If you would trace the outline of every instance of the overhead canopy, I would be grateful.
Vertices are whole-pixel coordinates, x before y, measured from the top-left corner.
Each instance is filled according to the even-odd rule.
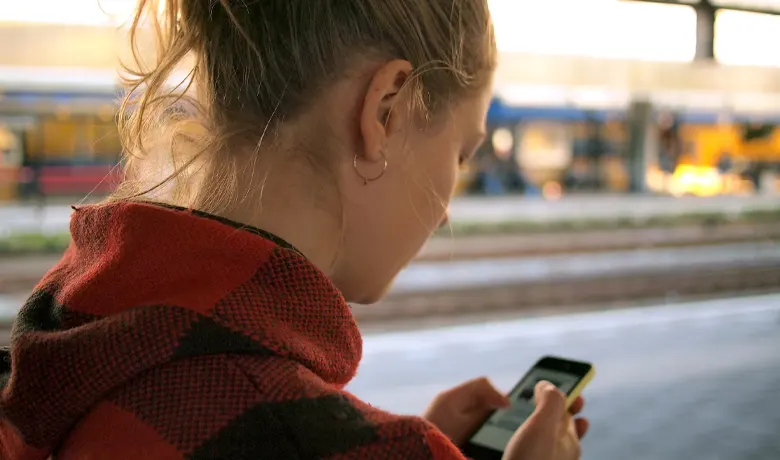
[[[780,14],[780,1],[776,0],[711,0],[710,2],[713,6],[735,10],[750,11],[759,13]]]
[[[628,0],[631,1],[639,1],[649,3],[658,3],[684,5],[698,5],[703,3],[707,3],[717,8],[766,14],[780,14],[780,0]]]
[[[702,0],[545,0],[541,1],[489,0],[494,19],[498,44],[501,51],[538,54],[649,61],[690,62],[694,57],[696,45],[696,14],[691,7]],[[118,58],[128,61],[127,29],[115,27],[128,21],[135,5],[135,0],[8,0],[0,10],[0,43],[13,43],[15,46],[0,46],[0,66],[45,67],[63,66],[116,68]],[[717,15],[715,53],[720,63],[746,65],[780,65],[780,54],[752,49],[749,43],[762,40],[766,43],[777,43],[773,30],[780,30],[780,24],[767,22],[765,18],[737,11],[723,11]],[[755,9],[780,12],[780,0],[710,0],[718,5],[727,5],[745,10]],[[142,33],[144,50],[154,48],[154,40]]]

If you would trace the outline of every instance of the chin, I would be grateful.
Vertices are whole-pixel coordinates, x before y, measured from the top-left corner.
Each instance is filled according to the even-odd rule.
[[[361,296],[350,301],[350,303],[361,305],[371,305],[376,303],[383,299],[386,295],[389,290],[389,287],[377,293],[369,294],[365,294]]]
[[[387,278],[380,284],[377,279],[371,280],[376,282],[370,284],[367,289],[351,292],[347,296],[347,292],[341,291],[345,296],[346,300],[350,303],[361,305],[369,305],[374,304],[382,300],[389,293],[395,282],[397,276],[412,262],[413,258],[410,258],[407,262],[400,266],[394,271],[389,279]]]
[[[364,292],[359,294],[346,300],[350,303],[361,305],[371,305],[376,303],[382,300],[387,294],[390,290],[392,286],[392,282],[386,284],[383,288]]]

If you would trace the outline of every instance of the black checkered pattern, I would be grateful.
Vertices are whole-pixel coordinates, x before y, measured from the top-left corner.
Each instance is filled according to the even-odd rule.
[[[346,302],[329,280],[298,252],[260,230],[238,231],[224,220],[144,203],[118,203],[77,209],[72,225],[73,243],[58,266],[47,275],[21,311],[12,337],[11,366],[5,365],[0,383],[0,459],[37,460],[56,454],[58,459],[95,458],[130,459],[232,459],[285,458],[461,459],[460,451],[432,426],[419,418],[395,416],[368,406],[342,390],[355,374],[362,352],[362,339]]]

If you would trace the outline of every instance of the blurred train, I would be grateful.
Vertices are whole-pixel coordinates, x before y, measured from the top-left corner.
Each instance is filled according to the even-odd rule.
[[[63,197],[73,198],[92,193],[102,195],[109,192],[118,179],[116,167],[121,149],[115,118],[120,92],[113,73],[54,71],[48,72],[37,69],[7,69],[0,69],[0,200]]]
[[[581,191],[623,192],[633,188],[660,193],[707,195],[750,192],[767,186],[780,166],[780,108],[759,112],[727,110],[713,103],[687,102],[684,94],[670,101],[669,95],[648,95],[653,108],[639,156],[631,146],[632,120],[629,97],[583,101],[562,97],[568,89],[522,88],[528,98],[517,97],[517,90],[498,92],[488,112],[489,136],[473,163],[464,171],[459,187],[461,193],[482,194],[539,193],[550,197]],[[0,200],[82,196],[89,193],[100,195],[109,192],[118,179],[116,167],[122,149],[114,120],[121,92],[112,75],[63,78],[61,74],[41,77],[37,71],[26,75],[0,76]],[[641,184],[637,184],[636,163],[641,162]]]
[[[590,191],[624,192],[630,190],[679,195],[711,195],[755,192],[774,189],[776,173],[780,172],[780,106],[751,110],[750,104],[738,110],[728,108],[724,95],[676,94],[653,94],[644,96],[651,109],[646,121],[638,121],[633,117],[630,97],[603,97],[598,101],[577,102],[538,88],[526,88],[525,92],[537,90],[547,96],[533,96],[533,102],[516,97],[505,97],[499,92],[491,106],[488,118],[490,137],[479,153],[477,160],[463,176],[461,187],[465,192],[493,194],[517,192],[540,193],[553,197],[565,192]],[[638,153],[631,145],[632,129],[644,131]],[[642,171],[642,178],[632,174],[636,170]]]

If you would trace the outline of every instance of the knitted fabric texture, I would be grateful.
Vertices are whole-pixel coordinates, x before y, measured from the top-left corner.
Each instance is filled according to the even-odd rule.
[[[44,277],[22,309],[13,328],[10,350],[0,356],[0,460],[151,459],[463,459],[461,453],[444,435],[421,418],[396,416],[372,407],[343,390],[353,377],[361,357],[362,341],[348,304],[328,279],[293,248],[269,234],[190,211],[142,203],[115,203],[78,208],[71,221],[72,243],[60,262]]]

